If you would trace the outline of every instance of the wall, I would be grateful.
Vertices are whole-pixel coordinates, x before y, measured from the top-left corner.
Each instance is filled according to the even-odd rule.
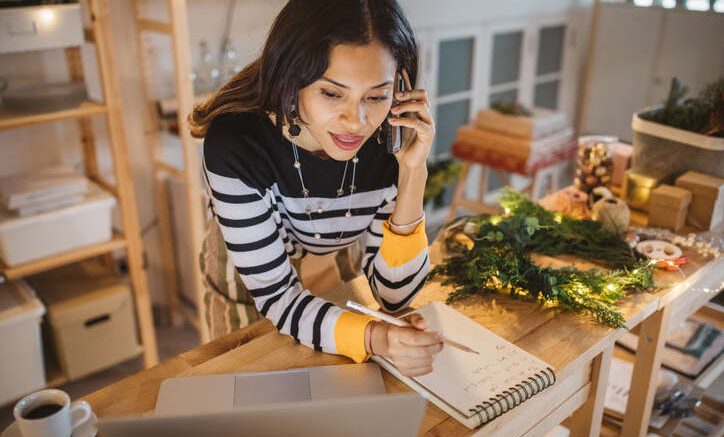
[[[641,8],[628,5],[609,4],[603,3],[601,8],[593,51],[593,59],[583,111],[581,130],[585,132],[614,134],[627,141],[632,140],[631,119],[634,112],[664,100],[668,94],[672,77],[678,77],[689,89],[688,97],[696,96],[703,86],[724,75],[724,17],[721,13],[687,11],[683,9],[668,10],[654,7]]]

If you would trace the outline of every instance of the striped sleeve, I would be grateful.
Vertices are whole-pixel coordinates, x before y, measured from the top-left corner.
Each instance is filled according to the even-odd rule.
[[[348,356],[358,363],[368,358],[364,343],[364,330],[370,318],[343,310],[329,302],[315,296],[303,288],[287,253],[279,230],[281,219],[272,202],[273,192],[269,189],[252,187],[230,173],[228,168],[209,169],[205,150],[204,169],[211,197],[212,209],[225,241],[229,256],[260,313],[274,323],[280,332],[291,336],[301,343],[316,350]],[[218,168],[222,160],[214,159]]]
[[[424,221],[417,225],[413,232],[409,235],[398,235],[389,228],[389,219],[394,209],[397,191],[394,185],[388,198],[379,208],[367,230],[365,254],[363,260],[363,270],[367,277],[374,296],[382,308],[389,312],[397,312],[407,307],[425,283],[430,268],[427,248],[428,244]]]

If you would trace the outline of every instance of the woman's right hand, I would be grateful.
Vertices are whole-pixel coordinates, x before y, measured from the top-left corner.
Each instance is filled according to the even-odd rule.
[[[409,377],[425,375],[433,370],[433,357],[443,349],[442,336],[436,332],[425,332],[424,330],[427,326],[423,317],[418,314],[412,314],[405,319],[412,327],[399,327],[383,322],[377,322],[373,329],[368,328],[368,333],[372,333],[369,343],[374,354],[381,355],[390,359],[398,370],[404,375]]]

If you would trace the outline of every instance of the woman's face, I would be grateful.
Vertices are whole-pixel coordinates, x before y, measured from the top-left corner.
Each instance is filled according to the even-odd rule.
[[[396,68],[396,61],[387,48],[377,42],[364,45],[337,45],[331,50],[328,68],[320,79],[299,91],[299,114],[306,124],[300,124],[303,132],[298,139],[299,145],[310,151],[322,151],[335,160],[348,160],[354,156],[367,139],[376,134],[378,128],[387,116],[391,108],[393,93],[393,84]]]

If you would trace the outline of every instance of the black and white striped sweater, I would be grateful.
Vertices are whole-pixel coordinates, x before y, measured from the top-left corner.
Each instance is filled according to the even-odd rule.
[[[346,355],[358,362],[365,359],[364,330],[369,318],[342,309],[314,295],[302,287],[290,260],[302,257],[307,253],[324,254],[339,250],[362,238],[365,248],[362,266],[376,300],[389,312],[405,308],[422,286],[430,269],[423,221],[410,235],[402,236],[390,231],[388,220],[395,206],[398,168],[396,159],[372,138],[363,145],[358,153],[354,195],[350,194],[351,162],[344,183],[345,195],[336,197],[346,163],[328,159],[322,159],[299,147],[302,173],[314,208],[310,218],[306,212],[310,202],[302,196],[302,188],[295,168],[291,144],[265,115],[254,113],[222,114],[212,121],[204,141],[204,169],[211,196],[213,213],[219,225],[232,261],[261,314],[272,321],[280,331],[317,350]],[[344,216],[350,206],[352,217]],[[318,205],[322,207],[322,214],[316,211]]]

